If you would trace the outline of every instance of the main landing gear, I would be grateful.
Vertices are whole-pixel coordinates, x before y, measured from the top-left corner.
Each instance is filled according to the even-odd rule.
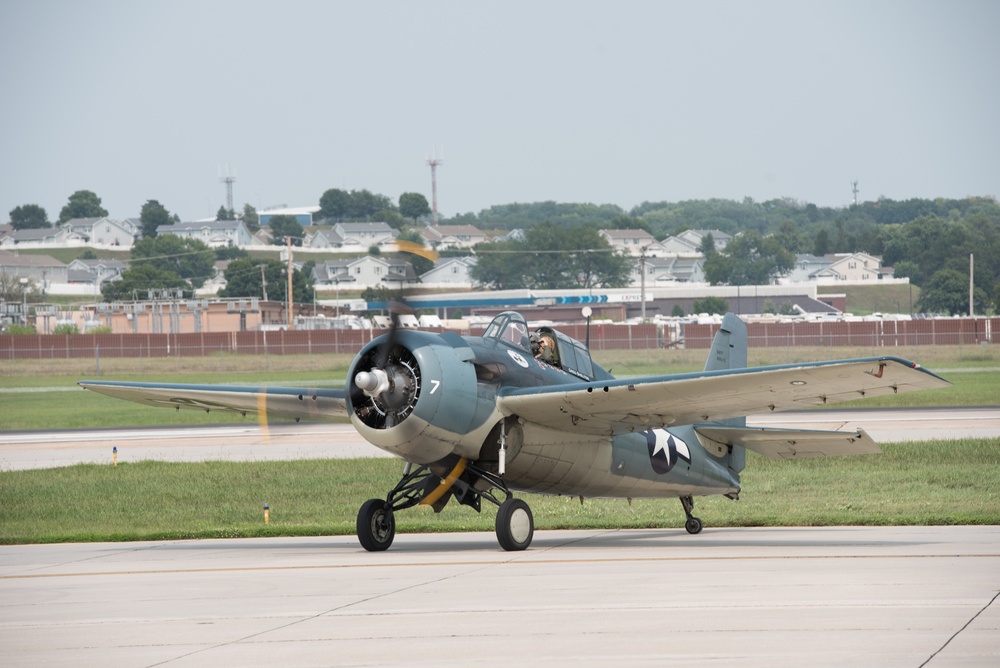
[[[518,551],[526,549],[532,541],[534,527],[532,514],[526,502],[513,496],[503,479],[495,474],[480,468],[464,459],[457,459],[446,464],[438,463],[413,469],[408,463],[401,479],[385,499],[370,499],[360,507],[356,525],[359,542],[368,552],[384,551],[391,546],[395,533],[394,513],[421,504],[431,506],[439,512],[453,495],[461,504],[472,506],[479,513],[484,498],[498,506],[495,529],[498,542],[505,551]],[[493,488],[502,491],[504,496],[502,501],[492,492]]]
[[[692,514],[694,505],[693,496],[684,496],[680,498],[686,516],[685,529],[690,534],[697,534],[701,532],[703,528],[703,522]]]

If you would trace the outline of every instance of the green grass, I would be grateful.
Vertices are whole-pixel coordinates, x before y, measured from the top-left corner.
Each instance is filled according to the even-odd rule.
[[[888,284],[884,285],[820,286],[817,291],[820,296],[827,294],[846,294],[846,311],[857,315],[869,315],[873,313],[912,313],[911,302],[915,304],[920,295],[920,289],[917,285],[901,284]]]
[[[166,463],[153,461],[118,465],[78,465],[73,467],[0,473],[0,544],[177,539],[185,538],[354,534],[357,509],[368,498],[383,497],[399,476],[400,462],[386,459],[324,460],[255,463],[241,462]],[[1000,524],[1000,445],[989,439],[966,439],[944,442],[885,444],[881,455],[789,461],[765,459],[750,452],[741,501],[734,502],[717,496],[697,499],[696,512],[708,527],[867,525]],[[532,507],[538,529],[682,527],[684,516],[677,500],[600,500],[522,495]],[[496,511],[488,502],[481,514],[452,502],[439,516],[421,506],[396,515],[400,533],[439,531],[491,531]],[[270,504],[270,524],[263,524],[263,503]]]

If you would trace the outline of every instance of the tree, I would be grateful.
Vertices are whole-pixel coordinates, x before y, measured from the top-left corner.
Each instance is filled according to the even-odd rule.
[[[323,218],[335,220],[343,220],[348,214],[351,202],[351,198],[350,193],[339,189],[329,189],[324,192],[319,201],[320,209],[320,213]]]
[[[394,207],[390,199],[384,195],[373,193],[366,189],[351,192],[351,206],[349,215],[357,219],[369,219],[376,216],[381,210],[393,210]]]
[[[699,249],[702,254],[706,257],[716,252],[714,236],[709,232],[702,237]]]
[[[275,215],[270,218],[269,224],[273,236],[272,241],[272,245],[286,245],[285,237],[292,237],[292,244],[296,246],[301,246],[305,233],[303,228],[294,215]]]
[[[916,305],[918,311],[926,313],[946,313],[950,315],[968,314],[969,310],[969,280],[968,275],[954,269],[947,268],[935,272],[921,289],[921,293]],[[977,287],[973,293],[974,310],[978,313],[984,313],[989,304],[989,297],[985,290]]]
[[[12,227],[16,230],[26,229],[47,228],[52,226],[48,219],[46,210],[37,204],[25,204],[14,208],[9,214]]]
[[[820,229],[815,236],[813,247],[812,254],[818,257],[822,257],[830,253],[831,243],[828,231],[825,229]]]
[[[286,301],[287,285],[286,264],[275,260],[256,260],[249,258],[232,260],[225,272],[227,286],[218,295],[222,297],[253,297],[264,298],[264,288],[261,282],[261,266],[266,282],[266,291],[268,299],[272,301]],[[301,271],[293,268],[293,296],[296,303],[312,302],[312,281]]]
[[[119,280],[106,282],[102,285],[101,292],[106,302],[137,299],[146,299],[149,290],[180,289],[190,296],[192,288],[185,279],[175,272],[161,269],[147,263],[134,265],[129,269],[123,272]]]
[[[131,252],[132,266],[149,265],[165,272],[172,272],[189,281],[191,285],[197,288],[214,275],[214,264],[216,257],[214,251],[200,240],[183,238],[170,234],[167,234],[152,238],[143,238],[135,243]]]
[[[246,203],[243,210],[242,220],[247,228],[252,233],[257,232],[260,228],[258,211],[250,204]]]
[[[158,228],[162,225],[171,225],[171,218],[168,210],[156,200],[150,199],[141,207],[140,218],[143,238],[156,238]]]
[[[221,205],[216,215],[216,221],[222,221],[235,220],[236,216],[235,211],[231,209],[226,209],[225,205]]]
[[[96,194],[91,191],[85,190],[75,191],[69,198],[68,203],[62,209],[59,216],[59,223],[62,224],[72,219],[83,218],[99,218],[108,216],[108,211],[101,206],[101,200]]]
[[[523,288],[546,289],[565,289],[599,287],[621,287],[627,284],[629,269],[628,258],[616,252],[594,227],[586,226],[565,227],[549,223],[544,223],[527,230],[523,241],[493,242],[477,246],[476,253],[479,259],[471,274],[474,279],[485,285],[499,289]]]
[[[399,213],[405,218],[413,219],[415,221],[420,217],[430,215],[431,209],[425,196],[419,193],[408,192],[400,195],[399,200]]]
[[[772,237],[765,237],[755,231],[748,231],[734,237],[722,252],[709,255],[705,261],[705,275],[711,284],[744,285],[770,284],[775,278],[791,270],[795,263],[795,256],[781,246],[780,242]]]

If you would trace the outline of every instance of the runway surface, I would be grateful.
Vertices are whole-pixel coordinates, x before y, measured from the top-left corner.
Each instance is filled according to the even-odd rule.
[[[62,431],[0,432],[0,471],[65,466],[81,463],[110,463],[113,458],[112,448],[118,447],[118,462],[134,462],[142,460],[181,461],[226,460],[257,461],[345,457],[388,456],[362,439],[350,425],[323,423],[275,423],[264,429],[250,418],[247,423],[218,426]],[[802,411],[750,417],[748,423],[759,426],[843,430],[863,427],[879,442],[965,438],[1000,438],[1000,407],[977,407],[973,408],[885,409]]]
[[[538,531],[530,550],[518,553],[501,552],[492,533],[399,535],[388,553],[364,553],[353,537],[254,539],[0,547],[0,643],[3,666],[467,666],[471,665],[620,666],[1000,666],[1000,527],[711,529],[692,537],[682,530]]]

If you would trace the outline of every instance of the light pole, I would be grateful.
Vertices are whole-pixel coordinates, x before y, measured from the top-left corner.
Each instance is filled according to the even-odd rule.
[[[23,325],[27,326],[28,322],[28,314],[26,306],[26,291],[29,280],[28,278],[22,276],[19,280],[22,292],[22,317]]]

